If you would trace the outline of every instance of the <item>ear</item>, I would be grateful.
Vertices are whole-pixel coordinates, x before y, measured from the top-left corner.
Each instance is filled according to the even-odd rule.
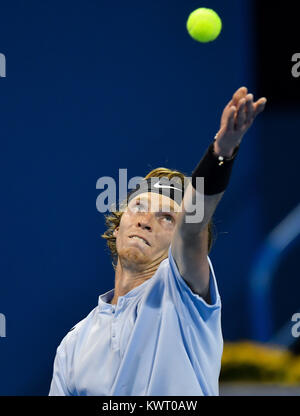
[[[119,229],[119,225],[118,228],[117,226],[113,232],[113,236],[116,238],[118,234]]]

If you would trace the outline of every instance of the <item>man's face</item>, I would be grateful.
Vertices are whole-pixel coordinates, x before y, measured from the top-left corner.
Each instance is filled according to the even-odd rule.
[[[168,256],[168,251],[175,228],[179,207],[177,203],[165,195],[149,192],[138,195],[129,202],[127,209],[123,214],[119,225],[116,229],[113,234],[116,238],[116,245],[119,258],[134,268],[144,268],[158,265],[162,260]]]

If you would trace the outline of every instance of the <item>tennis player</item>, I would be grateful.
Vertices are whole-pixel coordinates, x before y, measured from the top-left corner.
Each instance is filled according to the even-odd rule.
[[[93,395],[106,396],[123,395],[127,396],[140,395],[219,395],[218,383],[223,345],[221,326],[221,302],[213,267],[208,256],[212,241],[211,234],[212,216],[228,185],[231,171],[243,137],[258,114],[264,110],[266,98],[261,98],[255,102],[244,86],[235,92],[223,111],[219,131],[192,174],[192,179],[187,187],[175,186],[185,177],[181,172],[163,168],[154,169],[126,200],[126,211],[109,213],[106,218],[107,230],[104,234],[114,259],[115,283],[113,289],[99,296],[97,306],[68,332],[57,348],[51,385],[49,395]],[[204,177],[204,214],[201,222],[191,223],[185,219],[197,192],[197,177]]]

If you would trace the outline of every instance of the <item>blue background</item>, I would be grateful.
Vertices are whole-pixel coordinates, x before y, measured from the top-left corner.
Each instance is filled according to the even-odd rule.
[[[1,4],[0,25],[0,50],[7,58],[7,77],[0,80],[1,132],[1,263],[0,312],[6,315],[6,338],[0,338],[0,395],[48,395],[56,348],[67,331],[95,307],[99,295],[114,287],[114,275],[106,243],[100,236],[104,231],[104,216],[96,210],[96,180],[104,175],[118,179],[119,168],[128,168],[128,177],[144,176],[154,167],[165,166],[190,174],[218,130],[222,111],[236,89],[245,85],[257,100],[255,34],[256,16],[252,1],[208,1],[204,4],[192,0],[110,1],[12,1]],[[248,339],[251,335],[247,305],[249,272],[259,246],[269,232],[299,201],[297,168],[300,145],[297,136],[300,125],[298,108],[274,106],[270,95],[267,106],[246,135],[235,164],[230,185],[214,216],[218,236],[210,255],[215,269],[223,304],[223,333],[225,340]],[[298,255],[294,254],[277,278],[276,325],[284,323],[299,305],[299,276],[295,273]],[[188,37],[184,24],[190,12],[201,6],[213,8],[222,17],[223,27],[220,37],[213,43],[201,44]],[[299,88],[300,81],[295,79],[295,88]]]

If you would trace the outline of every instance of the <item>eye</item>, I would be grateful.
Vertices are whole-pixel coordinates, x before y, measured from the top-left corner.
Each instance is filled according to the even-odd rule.
[[[168,221],[166,222],[172,223],[174,220],[173,216],[169,215],[170,214],[165,214],[163,218],[166,220]]]

